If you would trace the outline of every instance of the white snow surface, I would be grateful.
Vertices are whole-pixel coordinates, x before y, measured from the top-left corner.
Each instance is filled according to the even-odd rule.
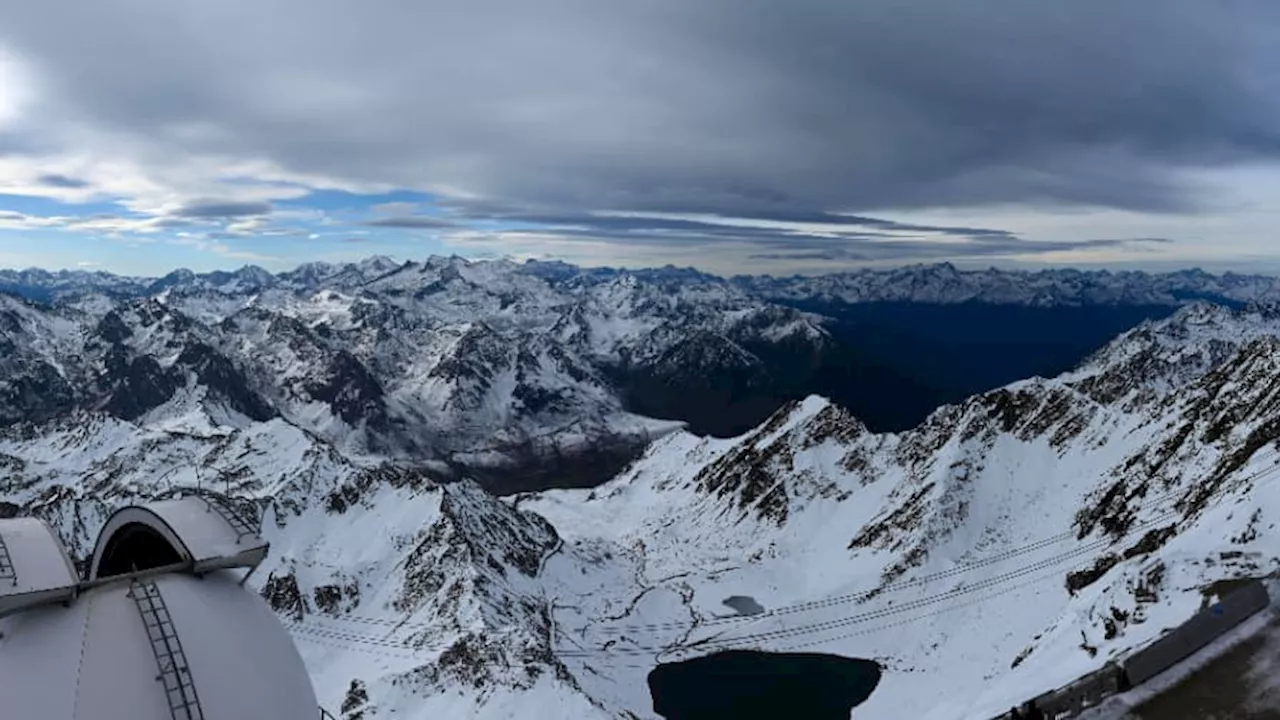
[[[572,550],[609,557],[612,564],[628,566],[642,594],[611,581],[582,594],[556,593],[558,648],[586,690],[616,711],[645,709],[644,674],[655,662],[728,647],[825,651],[880,660],[888,667],[884,682],[856,717],[987,718],[1140,647],[1192,615],[1202,602],[1201,588],[1218,579],[1275,572],[1280,550],[1273,519],[1280,510],[1280,460],[1267,419],[1280,377],[1270,324],[1245,324],[1229,312],[1216,318],[1237,326],[1188,338],[1177,352],[1230,336],[1236,352],[1177,393],[1140,402],[1171,379],[1148,373],[1132,375],[1123,397],[1103,404],[1089,396],[1089,379],[1124,371],[1097,361],[1061,379],[1028,382],[938,412],[922,428],[900,435],[872,435],[839,409],[813,397],[748,436],[731,440],[700,439],[681,433],[655,443],[643,459],[613,482],[592,491],[554,491],[521,500],[520,507],[544,515],[562,532],[567,548],[547,565],[572,562]],[[1083,533],[1076,515],[1118,484],[1129,498],[1130,529],[1114,538],[1095,528]],[[1133,549],[1149,531],[1170,527],[1173,536],[1150,552],[1135,552],[1073,595],[1065,586],[1066,573],[1091,566],[1099,556]],[[1192,308],[1157,328],[1143,328],[1108,349],[1117,358],[1131,355],[1122,345],[1202,317]],[[727,621],[725,598],[749,595],[767,609],[763,615]],[[1221,418],[1227,404],[1236,409],[1226,437],[1206,441],[1205,427]],[[1111,638],[1105,624],[1113,608],[1127,615]],[[1179,508],[1178,500],[1208,492],[1202,508]],[[1001,402],[1017,408],[1006,427],[998,417]],[[1157,586],[1154,600],[1135,592],[1140,585]],[[1269,441],[1249,451],[1254,432]],[[744,478],[757,488],[731,487]],[[1180,447],[1168,444],[1188,429]]]
[[[0,422],[60,417],[69,409],[107,409],[117,416],[136,420],[132,399],[143,406],[183,385],[191,402],[256,419],[274,413],[348,451],[451,462],[459,453],[489,453],[508,463],[520,462],[521,453],[591,444],[629,451],[650,439],[653,424],[627,413],[616,374],[658,370],[696,355],[706,367],[685,368],[694,374],[763,364],[746,346],[785,343],[820,355],[831,339],[812,316],[753,298],[723,280],[673,284],[641,274],[616,273],[607,278],[554,282],[515,262],[436,258],[399,264],[382,257],[347,266],[315,264],[276,276],[252,267],[233,273],[176,272],[153,282],[126,280],[100,288],[100,276],[26,273],[10,281],[50,292],[59,301],[50,307],[0,295],[0,388]]]
[[[876,659],[887,668],[881,685],[855,717],[983,720],[1149,642],[1197,611],[1212,581],[1273,573],[1280,565],[1280,449],[1280,341],[1266,313],[1209,311],[1196,305],[1128,333],[1075,371],[1058,378],[1027,380],[937,411],[919,428],[900,434],[872,434],[846,412],[818,396],[793,404],[741,438],[706,439],[677,430],[653,442],[642,458],[601,488],[493,498],[468,481],[440,484],[427,472],[354,451],[285,419],[224,423],[196,403],[128,422],[88,413],[56,424],[0,432],[0,499],[49,520],[80,558],[112,506],[133,498],[161,496],[180,485],[210,485],[260,500],[272,553],[252,579],[296,638],[322,704],[341,718],[654,718],[644,678],[656,663],[726,648],[801,649]],[[743,618],[723,603],[732,596],[749,596],[766,611]],[[1093,579],[1068,592],[1067,576],[1112,555]]]

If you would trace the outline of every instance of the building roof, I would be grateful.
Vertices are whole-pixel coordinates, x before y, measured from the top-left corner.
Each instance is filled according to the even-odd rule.
[[[70,607],[54,606],[34,609],[0,621],[0,716],[20,720],[239,720],[270,717],[274,720],[317,720],[317,703],[306,670],[288,634],[262,599],[240,586],[238,577],[229,571],[219,571],[200,578],[184,574],[164,574],[140,581],[124,579],[85,591]],[[159,595],[166,612],[152,613],[149,621],[138,605],[148,583]],[[167,634],[169,647],[180,649],[162,661],[153,647],[153,637],[159,637],[162,648]],[[147,621],[161,630],[149,630]],[[160,664],[172,659],[168,669]]]
[[[91,563],[89,579],[96,580],[102,576],[100,571],[104,553],[120,530],[130,525],[144,526],[165,539],[176,551],[182,561],[191,563],[191,569],[198,573],[227,567],[255,567],[265,557],[267,545],[226,500],[215,495],[202,494],[118,509],[108,520],[100,534]]]
[[[261,597],[243,587],[244,576],[230,569],[257,567],[269,549],[257,532],[257,523],[231,500],[215,494],[196,491],[182,498],[123,508],[110,517],[99,535],[86,579],[81,579],[53,530],[39,519],[0,520],[0,718],[22,720],[316,720],[318,708],[306,669],[287,632]]]
[[[34,518],[18,518],[0,522],[0,618],[27,605],[63,601],[74,596],[78,579],[75,569],[53,530],[44,521]]]

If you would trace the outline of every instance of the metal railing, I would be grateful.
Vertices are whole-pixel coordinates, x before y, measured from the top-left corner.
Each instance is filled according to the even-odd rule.
[[[253,516],[257,514],[251,511],[248,503],[237,501],[226,495],[211,490],[195,488],[183,490],[188,494],[198,497],[204,501],[210,510],[219,514],[237,534],[237,541],[247,537],[257,537],[260,533],[260,520]]]
[[[17,574],[13,564],[6,545],[2,536],[0,536],[0,581],[5,580],[10,580],[13,586],[17,586]]]

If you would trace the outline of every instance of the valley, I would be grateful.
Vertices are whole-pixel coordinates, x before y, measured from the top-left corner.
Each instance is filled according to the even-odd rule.
[[[773,396],[751,428],[721,436],[635,412],[606,373],[637,366],[677,388],[739,368],[746,388],[775,343],[819,356],[838,341],[815,315],[733,294],[720,284],[672,286],[624,275],[570,291],[502,266],[435,260],[403,269],[376,267],[320,290],[167,286],[157,296],[108,300],[90,293],[47,305],[3,298],[6,427],[0,430],[0,495],[5,513],[44,517],[81,559],[112,506],[207,486],[256,501],[272,553],[251,581],[294,635],[324,706],[344,720],[390,717],[654,717],[645,678],[656,665],[728,650],[828,653],[878,662],[884,679],[855,716],[984,720],[1145,645],[1196,612],[1213,583],[1280,571],[1275,525],[1280,509],[1280,313],[1194,302],[1127,330],[1059,375],[1018,380],[930,410],[924,422],[900,432],[878,432],[843,405],[819,394]],[[547,460],[610,444],[632,447],[576,481]],[[515,471],[539,466],[544,480],[515,481]],[[681,331],[683,319],[718,333]]]

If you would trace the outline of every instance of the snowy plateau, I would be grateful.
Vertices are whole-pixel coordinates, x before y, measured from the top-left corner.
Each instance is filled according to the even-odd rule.
[[[1199,609],[1223,581],[1280,570],[1280,312],[1195,303],[1125,333],[1067,374],[1018,382],[941,408],[907,433],[874,434],[847,411],[817,395],[789,402],[747,432],[720,439],[631,412],[618,391],[620,367],[662,380],[755,365],[772,344],[821,350],[826,337],[816,318],[765,302],[738,283],[684,275],[578,272],[555,265],[432,261],[305,267],[291,274],[248,273],[49,286],[51,305],[0,298],[0,516],[31,513],[48,519],[81,558],[112,507],[198,484],[256,499],[272,554],[251,580],[293,633],[324,706],[340,718],[653,718],[645,677],[655,664],[727,648],[802,649],[875,659],[886,667],[883,681],[856,718],[985,719],[1149,642]],[[545,461],[607,437],[645,448],[598,487],[494,494],[470,478],[519,457]],[[1245,300],[1267,299],[1255,279]]]

